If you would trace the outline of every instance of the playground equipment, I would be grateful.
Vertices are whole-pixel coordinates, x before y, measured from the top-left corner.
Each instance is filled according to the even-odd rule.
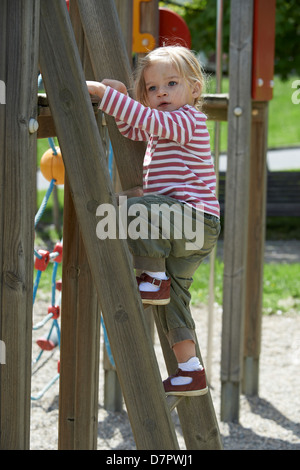
[[[38,338],[36,342],[40,349],[39,352],[32,362],[34,374],[34,366],[40,364],[40,361],[45,351],[51,351],[57,347],[60,348],[60,327],[59,323],[61,292],[61,281],[57,280],[58,264],[62,262],[63,247],[61,242],[57,242],[51,253],[47,250],[34,250],[35,256],[35,264],[34,264],[36,275],[33,287],[33,305],[35,304],[36,296],[42,275],[48,267],[50,262],[53,262],[51,289],[51,304],[48,308],[48,314],[39,322],[33,325],[33,330],[44,330],[50,321],[51,323],[48,333]],[[55,184],[62,184],[64,181],[64,171],[63,164],[59,148],[54,146],[53,139],[49,137],[50,149],[46,151],[42,159],[46,156],[46,170],[42,173],[49,182],[49,186],[35,218],[35,229],[43,215],[53,191]],[[45,393],[59,378],[59,369],[53,377],[43,388],[40,392],[31,396],[31,400],[38,400],[43,397]],[[53,169],[51,161],[55,159],[60,159],[58,167]],[[59,301],[56,303],[56,291],[59,290]]]
[[[40,129],[58,137],[65,164],[64,249],[61,335],[59,449],[96,448],[97,433],[100,309],[103,315],[136,444],[138,449],[177,449],[178,445],[135,281],[126,244],[121,240],[98,240],[96,236],[96,209],[101,202],[116,203],[97,122],[85,84],[86,79],[112,76],[128,84],[131,70],[113,0],[70,0],[70,15],[64,0],[49,2],[30,0],[23,2],[11,1],[1,2],[1,47],[6,53],[0,67],[0,78],[6,77],[8,107],[1,106],[1,153],[0,178],[2,190],[0,229],[3,234],[1,255],[1,338],[6,344],[6,366],[1,365],[1,449],[28,449],[29,439],[33,248],[33,224],[35,208],[35,194],[32,183],[35,179],[37,133],[29,134],[28,125],[30,119],[38,119],[36,106],[38,58],[51,110],[45,112],[49,123],[45,126],[39,119]],[[212,119],[229,121],[228,169],[226,179],[226,203],[230,208],[225,224],[225,257],[222,374],[223,417],[228,420],[238,417],[238,397],[242,380],[243,337],[257,342],[257,335],[251,336],[249,329],[244,331],[245,301],[252,314],[252,325],[260,325],[260,314],[264,219],[265,161],[267,101],[251,103],[251,78],[253,1],[232,0],[230,67],[231,84],[229,97],[215,96],[206,99],[205,105]],[[187,449],[218,449],[222,447],[218,426],[209,392],[206,396],[182,400],[176,404]],[[141,184],[141,164],[144,147],[121,137],[112,119],[106,119],[122,189],[127,190]],[[169,372],[175,371],[174,358],[157,324],[162,347]],[[248,351],[247,359],[258,358]]]
[[[51,148],[44,153],[41,159],[40,166],[41,171],[44,177],[48,180],[54,179],[56,185],[60,185],[64,183],[64,177],[65,173],[63,159],[59,147],[54,147],[54,149]]]

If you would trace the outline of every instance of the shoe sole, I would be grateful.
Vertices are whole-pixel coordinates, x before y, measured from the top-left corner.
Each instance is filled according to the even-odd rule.
[[[165,305],[169,303],[170,303],[170,297],[169,299],[155,300],[142,299],[142,303],[144,304],[155,305]]]
[[[173,396],[187,396],[185,397],[192,396],[199,396],[207,394],[208,390],[208,386],[204,389],[192,391],[174,391],[166,392],[167,397],[168,396],[172,395]]]

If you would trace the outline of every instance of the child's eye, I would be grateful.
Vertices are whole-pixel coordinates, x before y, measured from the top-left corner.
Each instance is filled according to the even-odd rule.
[[[148,89],[149,92],[155,91],[156,87],[154,86],[150,86]]]
[[[172,87],[176,85],[178,83],[175,81],[171,81],[167,84]]]

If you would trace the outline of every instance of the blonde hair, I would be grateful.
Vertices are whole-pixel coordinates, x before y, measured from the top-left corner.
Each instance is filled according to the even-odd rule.
[[[181,77],[187,80],[190,85],[192,85],[196,82],[200,83],[201,92],[199,97],[195,101],[194,106],[200,109],[202,104],[202,93],[205,83],[205,79],[199,61],[193,52],[182,46],[162,46],[152,51],[140,60],[137,68],[135,72],[135,93],[136,99],[144,105],[147,105],[147,92],[144,77],[144,73],[145,69],[155,62],[160,61],[168,62],[175,66]]]

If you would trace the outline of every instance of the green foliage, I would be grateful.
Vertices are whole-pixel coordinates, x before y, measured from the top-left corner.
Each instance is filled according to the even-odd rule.
[[[298,0],[276,0],[276,35],[275,58],[275,72],[283,79],[287,79],[289,75],[293,73],[300,76],[300,56],[299,52],[300,36],[300,4]]]
[[[285,80],[291,74],[300,76],[300,56],[299,52],[300,34],[300,4],[298,0],[276,0],[276,30],[275,53],[275,73]],[[217,4],[216,0],[188,0],[185,2],[179,2],[184,5],[180,7],[174,6],[179,1],[171,1],[160,2],[160,4],[176,10],[185,20],[190,30],[192,39],[192,49],[198,52],[203,51],[209,57],[214,54],[216,41],[216,19],[217,13],[216,8]],[[228,54],[229,48],[230,24],[230,1],[224,1],[223,26],[223,52]]]

